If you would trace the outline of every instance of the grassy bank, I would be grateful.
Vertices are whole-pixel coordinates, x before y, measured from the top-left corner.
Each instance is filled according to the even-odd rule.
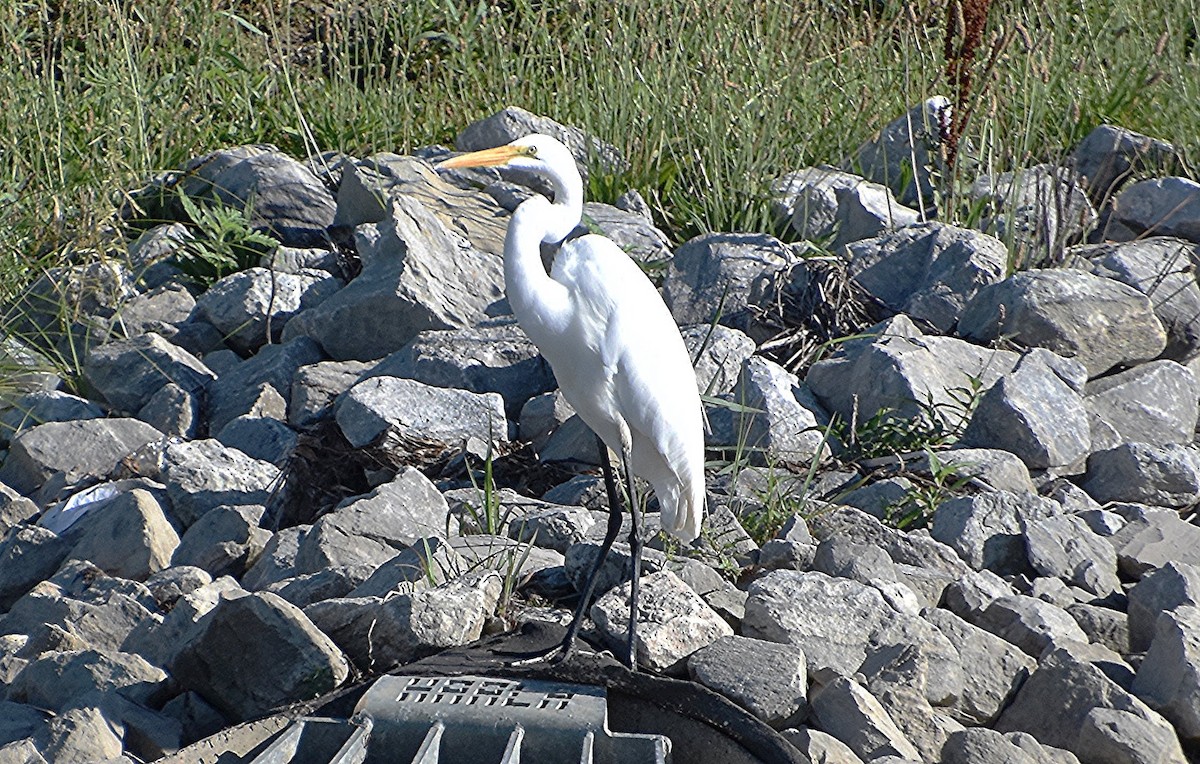
[[[466,124],[511,103],[584,127],[625,150],[633,165],[626,177],[600,179],[594,190],[604,195],[633,184],[648,195],[671,234],[680,238],[702,230],[762,228],[765,224],[764,187],[771,176],[813,162],[836,162],[908,105],[938,92],[948,95],[943,62],[944,4],[668,0],[654,4],[570,0],[327,2],[184,0],[177,3],[104,0],[13,0],[0,8],[0,93],[0,297],[8,295],[48,263],[123,246],[105,230],[121,192],[201,152],[232,144],[269,141],[296,155],[335,149],[358,155],[448,141]],[[1157,4],[1127,0],[1052,0],[1043,8],[1008,0],[993,6],[978,60],[972,118],[965,131],[983,168],[1003,169],[1058,156],[1103,120],[1173,141],[1190,161],[1200,148],[1200,55],[1195,47],[1200,8],[1194,0]]]

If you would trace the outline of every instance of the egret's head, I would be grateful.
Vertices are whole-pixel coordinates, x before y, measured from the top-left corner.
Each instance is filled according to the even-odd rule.
[[[507,167],[541,174],[552,178],[578,172],[572,155],[565,145],[553,137],[541,134],[531,134],[502,146],[455,156],[438,164],[436,169],[447,169],[477,167]]]

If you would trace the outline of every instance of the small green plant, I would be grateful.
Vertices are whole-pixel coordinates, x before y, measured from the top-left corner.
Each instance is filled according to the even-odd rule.
[[[902,500],[885,509],[885,522],[899,529],[912,529],[923,528],[928,524],[937,508],[945,501],[953,496],[970,482],[971,476],[958,474],[961,465],[956,466],[944,464],[931,449],[925,449],[929,465],[930,478],[916,477],[917,483]]]
[[[183,256],[178,257],[177,264],[186,275],[198,284],[207,286],[227,275],[255,266],[264,255],[269,255],[278,247],[279,241],[267,234],[253,229],[250,225],[253,209],[253,200],[249,201],[244,209],[215,202],[202,204],[180,191],[178,198],[195,228],[197,236],[186,243]]]

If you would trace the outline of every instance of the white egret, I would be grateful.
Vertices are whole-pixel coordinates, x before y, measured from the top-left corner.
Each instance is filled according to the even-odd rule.
[[[565,398],[598,437],[610,507],[607,533],[558,656],[570,654],[601,568],[621,527],[620,509],[607,450],[620,454],[633,524],[629,539],[633,562],[628,640],[628,665],[636,669],[636,619],[642,543],[634,475],[648,480],[659,500],[662,529],[688,544],[698,536],[705,498],[704,447],[701,404],[689,355],[673,318],[652,283],[622,249],[605,236],[587,235],[563,243],[548,274],[540,257],[540,243],[561,243],[582,220],[583,183],[570,150],[551,136],[533,134],[499,147],[457,156],[440,163],[437,168],[511,167],[543,176],[553,188],[553,201],[536,194],[516,208],[508,227],[504,253],[505,292],[518,322],[550,364]]]

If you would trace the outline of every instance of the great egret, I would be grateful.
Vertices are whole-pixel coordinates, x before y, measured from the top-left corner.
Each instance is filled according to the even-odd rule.
[[[504,253],[505,292],[518,322],[551,365],[564,396],[599,439],[610,508],[607,532],[558,656],[569,656],[601,569],[621,526],[620,510],[607,449],[621,456],[632,523],[629,540],[633,562],[628,639],[628,665],[636,670],[636,622],[642,543],[634,475],[649,481],[659,499],[662,529],[688,544],[699,535],[705,495],[702,411],[693,368],[678,328],[654,286],[631,258],[610,239],[590,234],[563,243],[548,275],[540,257],[540,243],[561,243],[582,220],[583,185],[572,154],[559,140],[535,133],[499,147],[457,156],[440,163],[438,169],[505,166],[535,173],[551,182],[554,200],[536,194],[516,208],[508,227]]]

